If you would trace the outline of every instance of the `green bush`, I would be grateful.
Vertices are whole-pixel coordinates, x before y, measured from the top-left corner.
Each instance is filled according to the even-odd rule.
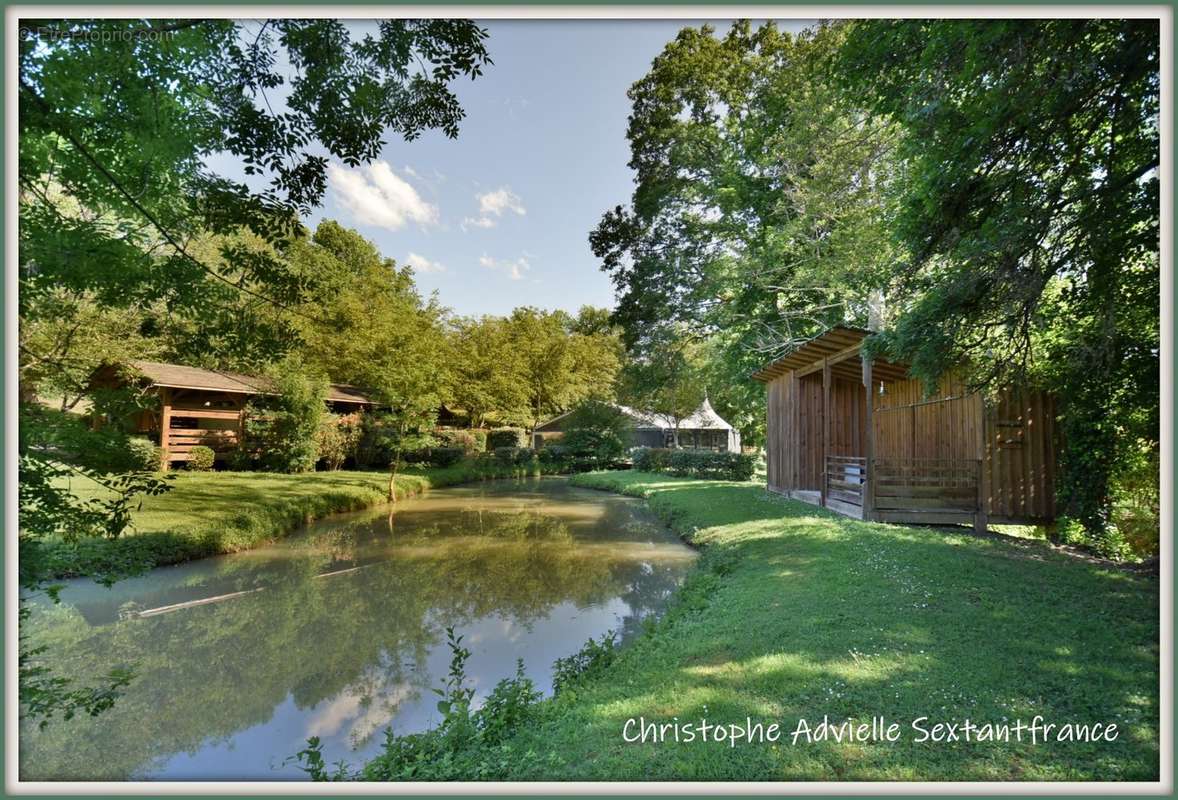
[[[473,429],[469,431],[473,435],[475,444],[475,452],[481,453],[487,451],[488,431],[481,429]]]
[[[617,654],[618,646],[615,632],[611,630],[601,636],[600,640],[589,639],[579,651],[565,658],[558,658],[553,665],[553,691],[557,696],[580,681],[594,677],[604,671],[614,660]]]
[[[465,453],[472,454],[486,451],[487,439],[486,432],[478,429],[441,429],[436,431],[435,435],[445,448],[461,448]]]
[[[736,453],[699,450],[675,450],[670,453],[668,471],[671,475],[721,480],[744,481],[751,479],[755,469],[755,460],[753,456]]]
[[[645,472],[665,472],[669,466],[670,456],[673,451],[666,448],[657,448],[639,447],[632,451],[634,469]]]
[[[468,453],[461,447],[436,447],[429,451],[428,461],[431,465],[439,467],[447,467],[455,464],[461,461]]]
[[[270,374],[276,393],[252,399],[246,421],[244,439],[237,462],[248,460],[254,468],[265,471],[298,473],[312,471],[319,458],[317,437],[322,417],[326,414],[325,403],[328,388],[326,378],[321,375],[308,375],[303,372],[300,362],[293,360],[282,365]]]
[[[187,468],[192,471],[210,471],[214,469],[215,453],[210,447],[199,445],[194,447],[190,450]]]
[[[338,470],[349,457],[355,458],[362,433],[362,426],[358,415],[341,415],[325,413],[321,418],[316,438],[317,459],[323,461],[329,470]]]
[[[354,457],[357,467],[382,469],[389,467],[395,450],[396,430],[391,419],[386,415],[375,413],[364,413],[360,422],[360,431]]]
[[[132,436],[127,439],[125,444],[127,456],[127,471],[136,471],[145,472],[158,471],[161,467],[162,452],[161,448],[148,438],[140,436]]]
[[[494,451],[504,447],[526,448],[529,444],[527,432],[521,428],[509,427],[502,427],[491,430],[487,435],[486,446],[488,450]]]
[[[631,420],[615,406],[609,403],[591,399],[580,403],[565,419],[565,432],[561,443],[575,457],[592,460],[603,466],[608,466],[623,456],[632,428]]]
[[[536,452],[530,448],[510,446],[495,447],[493,451],[493,456],[496,462],[504,466],[511,465],[519,465],[528,464],[536,460]]]
[[[638,448],[633,451],[634,469],[647,472],[664,472],[678,476],[720,480],[747,481],[753,476],[756,464],[756,456],[737,453],[687,449],[677,450],[658,448]]]

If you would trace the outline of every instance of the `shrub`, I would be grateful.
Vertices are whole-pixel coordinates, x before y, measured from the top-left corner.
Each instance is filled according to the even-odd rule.
[[[329,470],[338,470],[349,457],[355,458],[362,433],[362,427],[359,415],[340,415],[325,413],[321,418],[316,435],[316,449],[317,459],[324,461]]]
[[[429,450],[428,462],[434,466],[441,467],[448,467],[461,461],[467,453],[462,447],[436,447]]]
[[[215,453],[210,447],[199,445],[194,447],[190,450],[187,468],[192,471],[210,471],[213,469],[215,460]]]
[[[589,639],[579,651],[567,657],[557,659],[553,665],[553,692],[558,695],[576,683],[599,674],[614,661],[618,648],[615,631],[606,631],[599,640]]]
[[[485,452],[487,444],[487,435],[485,431],[478,429],[439,429],[434,434],[445,447],[459,447],[466,453]]]
[[[276,393],[251,400],[241,451],[257,468],[266,471],[297,473],[313,470],[318,458],[317,434],[320,428],[320,421],[326,412],[327,381],[324,376],[304,374],[299,361],[293,359],[272,372],[271,377]]]
[[[520,428],[510,427],[502,427],[491,430],[487,435],[486,444],[487,449],[494,451],[504,447],[526,448],[529,444],[526,431]]]
[[[360,431],[354,458],[357,466],[363,468],[387,468],[392,460],[397,436],[393,421],[385,414],[367,413],[362,416],[360,423]]]
[[[753,456],[736,453],[707,451],[703,450],[675,450],[670,453],[667,471],[672,475],[723,480],[746,481],[752,477],[755,467],[755,460]]]
[[[474,451],[481,453],[487,451],[488,431],[481,429],[472,429],[470,432],[474,438]]]
[[[636,448],[633,452],[634,469],[649,472],[665,472],[676,476],[738,481],[747,481],[753,476],[756,464],[756,456],[749,454],[686,449],[676,450],[657,448]]]
[[[161,467],[162,449],[146,437],[134,436],[127,439],[126,444],[128,471],[158,471]]]
[[[502,465],[521,465],[533,462],[536,458],[536,452],[530,448],[509,446],[507,447],[498,447],[494,448],[493,453],[495,461]]]
[[[541,463],[550,464],[559,464],[571,460],[571,454],[568,449],[562,445],[547,445],[536,452]]]
[[[668,469],[671,450],[666,448],[656,448],[640,447],[632,450],[633,465],[636,470],[647,472],[664,472]]]
[[[609,403],[591,399],[581,403],[566,417],[565,430],[562,443],[574,456],[593,460],[605,465],[622,458],[632,426],[629,418],[615,406]]]

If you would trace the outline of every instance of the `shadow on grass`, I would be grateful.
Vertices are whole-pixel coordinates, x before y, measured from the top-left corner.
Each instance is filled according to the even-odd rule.
[[[642,488],[653,508],[691,540],[706,545],[700,568],[681,590],[679,601],[650,635],[629,648],[601,684],[588,687],[545,732],[557,749],[569,748],[569,777],[688,779],[1025,780],[1157,780],[1159,773],[1158,724],[1159,631],[1157,582],[1058,554],[1041,544],[855,521],[794,501],[767,496],[758,486],[683,481],[667,483],[596,477],[598,487]],[[749,716],[793,731],[800,717],[817,724],[826,714],[834,722],[883,716],[904,729],[900,742],[842,743],[824,742],[737,747],[720,744],[625,744],[620,733],[629,717],[742,722]],[[1039,715],[1054,723],[1116,723],[1120,734],[1115,742],[990,742],[916,743],[911,721],[924,715],[934,722],[1011,723]]]

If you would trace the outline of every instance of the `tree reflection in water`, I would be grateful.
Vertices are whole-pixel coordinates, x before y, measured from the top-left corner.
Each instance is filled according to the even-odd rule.
[[[551,662],[612,627],[626,635],[662,607],[695,556],[634,500],[569,487],[559,479],[451,488],[398,506],[393,516],[384,508],[323,521],[275,547],[163,569],[106,589],[78,582],[65,589],[63,604],[36,616],[35,638],[61,655],[61,671],[81,677],[105,672],[117,664],[136,663],[138,677],[113,709],[96,718],[54,724],[45,730],[21,729],[21,772],[23,779],[258,778],[300,777],[298,769],[281,763],[311,735],[320,736],[328,758],[358,761],[379,746],[380,732],[391,723],[399,733],[426,727],[434,718],[431,687],[440,683],[449,654],[441,646],[446,625],[465,633],[472,648],[471,675],[480,694],[513,671],[516,657],[523,657],[538,686],[549,687]]]

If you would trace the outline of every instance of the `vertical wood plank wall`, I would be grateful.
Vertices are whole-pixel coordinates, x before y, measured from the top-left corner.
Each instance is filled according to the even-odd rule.
[[[993,522],[1049,520],[1055,516],[1055,399],[1044,392],[1007,390],[1000,393],[996,403],[986,409],[956,378],[943,381],[935,395],[925,399],[920,380],[886,382],[884,395],[879,395],[877,382],[872,390],[875,458],[979,459],[979,442],[985,442],[983,482],[987,489],[987,513]],[[822,470],[823,394],[820,372],[797,379],[792,372],[776,377],[767,386],[767,452],[769,488],[780,491],[819,490]],[[866,391],[862,384],[835,376],[831,389],[830,455],[863,456],[866,452]]]

